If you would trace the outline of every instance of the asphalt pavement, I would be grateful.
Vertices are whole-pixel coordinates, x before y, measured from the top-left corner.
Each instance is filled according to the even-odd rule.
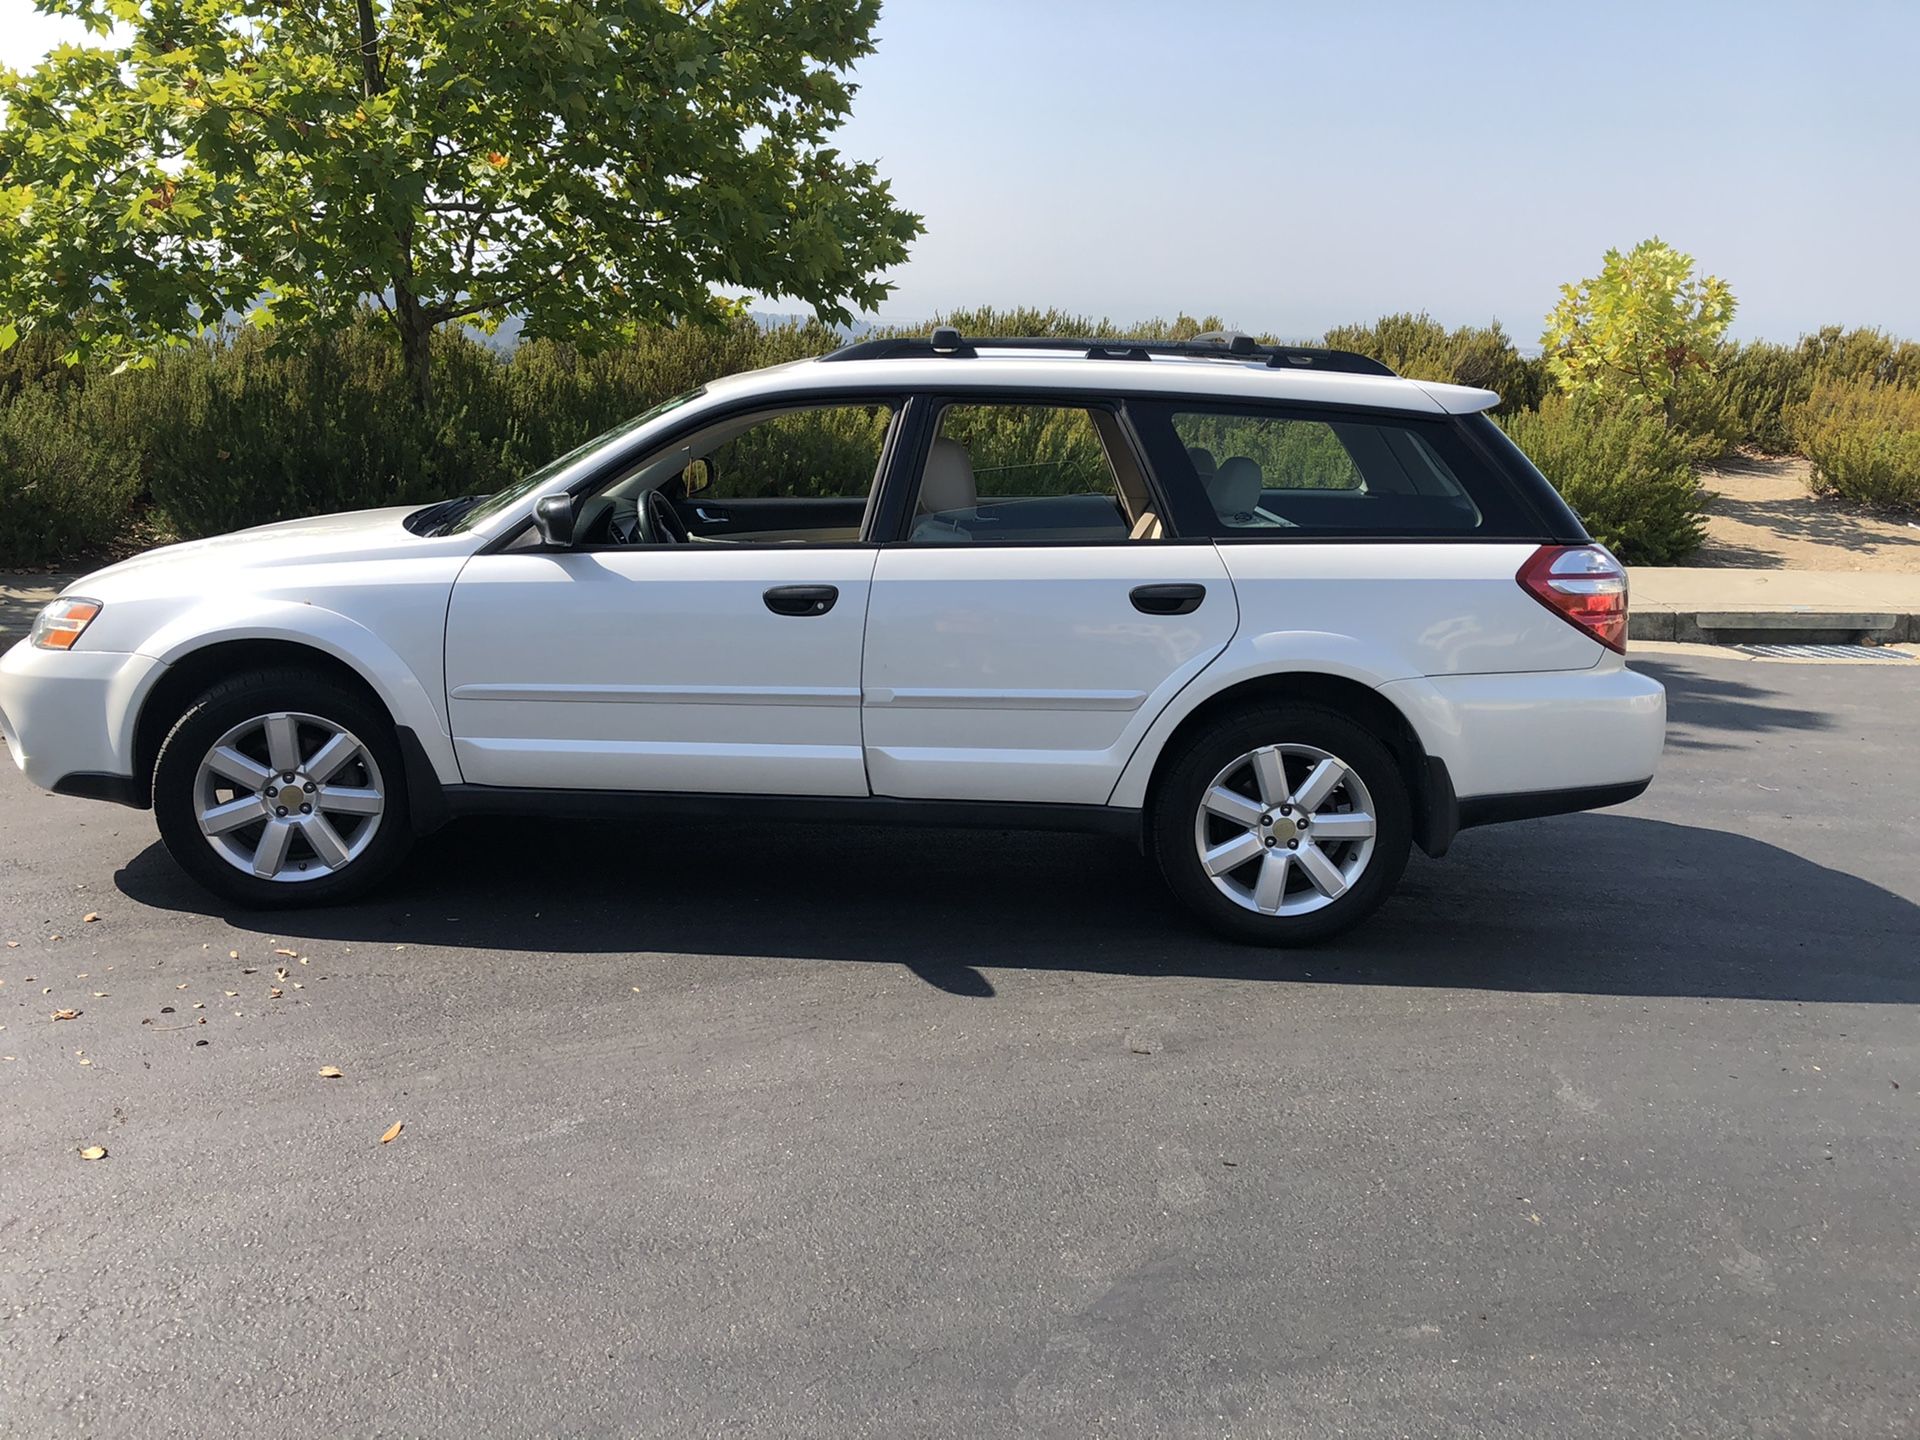
[[[1318,951],[1266,955],[1196,932],[1125,843],[1060,836],[771,827],[467,823],[427,841],[399,883],[362,908],[265,918],[221,911],[172,869],[145,814],[43,795],[0,766],[0,951],[0,1435],[824,1436],[1912,1436],[1920,1415],[1920,661],[1800,666],[1667,654],[1637,662],[1672,686],[1670,747],[1654,789],[1623,809],[1469,832],[1442,863],[1415,857],[1399,896],[1363,931]]]

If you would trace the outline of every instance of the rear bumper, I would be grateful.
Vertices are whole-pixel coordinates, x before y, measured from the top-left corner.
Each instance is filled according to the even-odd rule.
[[[1663,686],[1615,661],[1587,670],[1433,677],[1388,683],[1380,691],[1406,715],[1428,756],[1443,759],[1459,803],[1461,827],[1530,815],[1560,813],[1622,802],[1647,787],[1664,744],[1665,694]]]
[[[0,733],[11,758],[33,784],[58,792],[144,805],[133,777],[133,731],[139,703],[164,665],[150,656],[99,651],[46,651],[21,642],[0,656]]]

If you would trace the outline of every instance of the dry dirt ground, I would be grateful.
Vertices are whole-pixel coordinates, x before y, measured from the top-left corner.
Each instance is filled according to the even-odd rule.
[[[1714,495],[1708,506],[1706,542],[1689,564],[1770,569],[1920,573],[1920,521],[1862,511],[1812,496],[1807,487],[1809,462],[1797,457],[1735,456],[1701,473],[1702,484]]]

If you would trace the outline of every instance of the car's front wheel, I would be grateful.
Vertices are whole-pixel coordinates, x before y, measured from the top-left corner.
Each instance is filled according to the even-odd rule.
[[[1150,830],[1155,857],[1175,894],[1212,925],[1237,939],[1269,945],[1302,944],[1326,938],[1361,921],[1385,900],[1405,867],[1411,839],[1411,813],[1404,777],[1388,748],[1367,729],[1335,711],[1303,702],[1250,706],[1212,723],[1186,741],[1157,790]]]
[[[391,722],[378,706],[352,688],[296,671],[273,670],[240,677],[212,687],[187,708],[161,745],[154,778],[154,806],[161,837],[176,862],[202,885],[229,900],[255,908],[320,905],[358,896],[392,870],[412,843],[402,760]]]

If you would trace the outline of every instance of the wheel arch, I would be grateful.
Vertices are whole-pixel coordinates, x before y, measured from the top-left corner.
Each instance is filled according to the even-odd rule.
[[[143,806],[151,807],[153,779],[162,742],[194,698],[222,680],[247,671],[274,668],[297,668],[350,689],[387,716],[395,728],[407,770],[406,785],[415,798],[416,826],[443,807],[423,805],[445,779],[426,744],[438,737],[451,762],[450,747],[435,733],[424,738],[391,701],[374,679],[341,655],[310,640],[273,634],[233,637],[206,636],[201,644],[175,650],[140,702],[133,729],[133,781]]]
[[[1229,713],[1262,704],[1284,701],[1318,704],[1356,720],[1381,740],[1397,762],[1412,805],[1414,839],[1426,853],[1437,858],[1446,851],[1458,826],[1457,803],[1445,761],[1429,754],[1408,716],[1377,688],[1349,676],[1314,670],[1285,670],[1249,676],[1224,687],[1192,706],[1161,742],[1145,778],[1142,813],[1151,816],[1160,785],[1190,736]]]

